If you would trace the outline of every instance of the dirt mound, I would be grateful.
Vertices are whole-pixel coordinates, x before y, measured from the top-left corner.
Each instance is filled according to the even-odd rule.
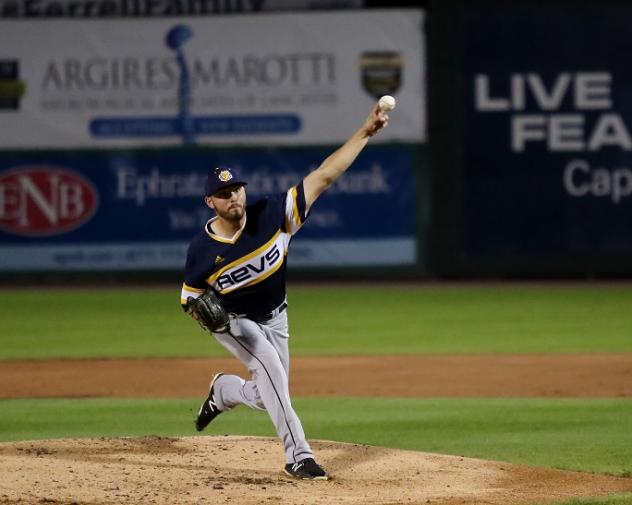
[[[258,437],[202,437],[170,438],[156,437],[136,438],[64,439],[0,444],[0,503],[40,504],[44,503],[83,504],[229,504],[340,505],[459,503],[513,504],[522,502],[561,500],[574,497],[603,495],[632,490],[632,479],[528,467],[473,459],[326,441],[312,441],[320,462],[335,476],[330,482],[307,482],[292,480],[282,474],[282,451],[278,440]]]
[[[447,355],[292,357],[291,387],[293,396],[450,397],[632,397],[632,353],[616,354],[544,355]],[[206,358],[202,359],[153,359],[29,361],[0,361],[0,398],[50,397],[205,397],[209,379],[218,371],[249,376],[244,367],[235,358]]]

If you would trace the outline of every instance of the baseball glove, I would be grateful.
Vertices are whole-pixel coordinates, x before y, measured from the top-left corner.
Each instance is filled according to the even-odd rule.
[[[190,297],[187,300],[187,312],[195,319],[196,319],[202,328],[208,331],[215,332],[222,332],[228,329],[230,320],[228,314],[222,305],[212,288],[207,288],[203,294],[196,298]]]

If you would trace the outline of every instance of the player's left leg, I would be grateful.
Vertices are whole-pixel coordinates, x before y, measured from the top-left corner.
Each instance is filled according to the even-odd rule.
[[[246,381],[236,376],[222,375],[216,382],[215,400],[221,412],[239,405],[246,405],[257,408],[264,407],[271,419],[281,440],[284,444],[287,462],[292,464],[314,455],[307,441],[300,421],[290,402],[288,379],[285,368],[287,364],[287,343],[273,345],[270,340],[273,339],[263,325],[246,318],[239,318],[232,321],[230,333],[214,333],[216,340],[240,360],[252,374],[252,380]],[[277,349],[278,346],[286,348],[283,360]],[[276,316],[286,318],[286,313]],[[287,328],[287,319],[284,324]]]
[[[283,366],[287,377],[289,378],[289,365],[290,361],[289,352],[289,336],[288,319],[286,313],[281,313],[267,322],[260,324],[261,328],[266,336],[267,340],[275,349]]]
[[[260,325],[265,334],[268,341],[275,349],[283,366],[289,385],[289,341],[288,320],[286,314],[279,314],[272,319]],[[319,465],[316,462],[312,456],[305,454],[297,461],[286,464],[284,470],[286,474],[297,479],[308,480],[328,480],[329,476],[325,470]]]
[[[254,378],[250,380],[245,380],[238,376],[223,374],[221,378],[221,396],[220,401],[223,409],[228,409],[238,405],[245,405],[249,407],[261,410],[265,410],[265,406],[257,388],[257,384]],[[264,323],[259,323],[259,328],[263,333],[267,341],[275,350],[282,366],[285,371],[285,377],[289,379],[289,344],[288,321],[286,316],[278,316]]]

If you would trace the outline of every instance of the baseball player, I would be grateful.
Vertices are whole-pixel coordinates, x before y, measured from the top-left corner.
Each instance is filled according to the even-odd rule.
[[[267,411],[284,446],[286,463],[284,472],[291,477],[310,480],[328,480],[330,475],[314,460],[314,454],[308,443],[300,421],[291,403],[288,384],[289,369],[288,324],[285,281],[286,257],[292,236],[301,228],[317,198],[348,169],[371,137],[388,124],[388,116],[376,105],[362,125],[351,137],[299,183],[286,191],[246,205],[246,181],[233,168],[216,168],[208,176],[205,189],[205,202],[216,214],[192,240],[189,246],[181,295],[182,307],[197,319],[190,306],[211,287],[230,317],[227,326],[213,332],[215,339],[246,366],[251,374],[251,380],[245,380],[238,376],[218,373],[211,380],[208,396],[200,407],[195,424],[197,430],[201,431],[220,414],[240,405]]]

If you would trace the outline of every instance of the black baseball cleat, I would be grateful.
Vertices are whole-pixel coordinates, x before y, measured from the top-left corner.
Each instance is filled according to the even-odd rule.
[[[213,378],[210,384],[208,397],[206,399],[202,404],[198,412],[195,424],[197,431],[201,431],[217,417],[222,411],[218,409],[215,397],[214,385],[218,378],[225,374],[221,373],[217,373]]]
[[[321,466],[317,464],[313,458],[308,458],[293,464],[286,464],[284,470],[285,474],[296,479],[307,480],[329,480],[329,476],[325,470]]]

